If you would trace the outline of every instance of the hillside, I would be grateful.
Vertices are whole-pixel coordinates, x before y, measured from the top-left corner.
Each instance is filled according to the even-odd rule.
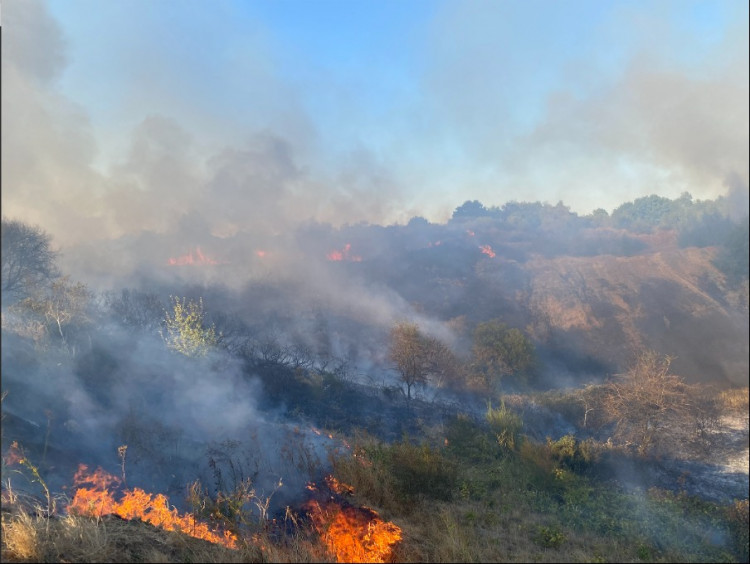
[[[748,291],[744,251],[724,236],[747,228],[728,219],[718,236],[695,242],[694,227],[597,225],[558,206],[523,204],[466,217],[458,211],[446,225],[415,218],[406,225],[303,226],[258,245],[248,232],[222,238],[203,233],[180,255],[178,234],[152,233],[68,249],[58,265],[48,262],[48,277],[19,276],[4,294],[2,328],[4,559],[14,561],[121,560],[229,560],[578,561],[747,561],[747,475]],[[25,233],[44,247],[46,234],[4,219],[4,230]],[[184,541],[183,532],[212,542]],[[137,521],[175,530],[167,534]]]

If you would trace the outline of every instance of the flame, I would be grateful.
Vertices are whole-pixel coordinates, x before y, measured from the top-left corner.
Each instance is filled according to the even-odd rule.
[[[167,264],[171,266],[194,265],[217,265],[219,262],[207,256],[202,253],[200,247],[196,247],[195,256],[192,250],[188,252],[189,253],[175,258],[173,257],[168,259]]]
[[[333,491],[338,494],[343,495],[352,495],[355,489],[350,485],[339,481],[338,479],[331,475],[325,477],[325,482],[328,487]]]
[[[491,258],[495,258],[496,254],[492,249],[490,245],[480,245],[479,248],[480,248],[482,253],[486,254]]]
[[[220,532],[210,529],[207,524],[196,520],[193,516],[188,514],[182,515],[174,508],[170,509],[167,497],[162,494],[153,495],[139,488],[124,491],[118,502],[109,490],[120,485],[121,480],[99,468],[90,474],[86,465],[81,464],[74,477],[75,486],[89,483],[90,487],[79,487],[76,491],[73,499],[68,506],[68,511],[81,515],[96,516],[115,514],[125,519],[138,519],[169,530],[176,530],[197,538],[224,545],[229,548],[237,548],[237,537],[228,531]]]
[[[361,262],[363,257],[356,255],[350,255],[351,244],[347,243],[342,250],[333,250],[328,253],[325,257],[330,261],[344,261]]]
[[[263,258],[267,256],[268,254],[268,252],[264,250],[256,250],[255,253],[257,257]]]
[[[342,506],[334,501],[322,502],[312,500],[306,506],[314,526],[323,539],[328,549],[338,562],[375,562],[382,563],[390,560],[393,545],[401,540],[401,529],[395,524],[383,521],[374,510],[364,507]]]
[[[23,464],[25,461],[25,457],[22,450],[17,441],[13,441],[11,445],[4,458],[5,465],[9,466],[17,464]]]
[[[473,237],[475,236],[475,232],[467,229],[466,232],[469,236]]]

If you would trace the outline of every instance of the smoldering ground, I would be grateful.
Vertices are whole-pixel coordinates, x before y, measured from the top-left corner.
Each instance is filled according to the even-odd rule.
[[[281,409],[260,411],[256,406],[261,390],[259,383],[242,369],[237,360],[218,352],[199,359],[189,359],[166,349],[158,336],[124,332],[121,326],[110,324],[91,335],[90,347],[75,358],[62,353],[56,363],[39,363],[30,344],[3,331],[3,389],[8,393],[4,400],[4,439],[19,441],[40,468],[53,492],[69,487],[79,463],[93,469],[98,466],[119,477],[123,468],[129,486],[169,495],[177,507],[184,503],[186,485],[199,478],[207,488],[230,489],[250,479],[259,496],[277,494],[272,509],[299,496],[308,480],[316,479],[325,466],[328,449],[343,448],[340,443],[314,433],[307,422],[291,418]],[[127,446],[125,461],[118,458],[118,446]],[[217,475],[223,471],[225,481],[217,483]],[[280,480],[285,485],[280,490],[276,486]]]

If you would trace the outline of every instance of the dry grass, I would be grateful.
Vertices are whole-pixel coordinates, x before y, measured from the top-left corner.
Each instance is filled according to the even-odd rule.
[[[718,397],[720,404],[725,411],[736,413],[742,413],[746,414],[750,408],[750,390],[747,386],[742,388],[734,388],[720,392]]]
[[[9,507],[4,506],[2,517],[2,561],[14,563],[37,562],[152,562],[159,563],[182,562],[226,562],[230,563],[253,562],[330,562],[323,546],[313,536],[300,533],[278,541],[263,533],[254,535],[252,541],[238,550],[233,550],[179,533],[161,529],[140,521],[128,521],[115,516],[107,516],[99,519],[70,515],[47,518],[40,513],[17,503]]]

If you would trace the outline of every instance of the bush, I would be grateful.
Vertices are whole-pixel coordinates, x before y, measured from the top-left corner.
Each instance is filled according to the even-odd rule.
[[[578,473],[582,473],[589,469],[592,463],[595,462],[595,455],[592,440],[582,441],[578,441],[573,435],[566,435],[555,441],[548,438],[547,443],[551,455],[561,467]]]
[[[165,318],[166,332],[163,338],[168,348],[190,357],[205,356],[211,348],[219,342],[214,327],[204,327],[204,309],[202,299],[186,301],[186,297],[181,299],[171,296],[173,313],[166,312]]]
[[[748,562],[750,551],[750,536],[749,532],[750,519],[749,502],[746,498],[745,500],[737,500],[728,508],[727,515],[732,536],[734,547],[740,562]]]
[[[503,449],[511,450],[515,450],[521,445],[521,430],[523,426],[523,422],[521,416],[506,408],[505,403],[501,401],[501,406],[497,409],[493,409],[489,402],[486,415],[486,419],[489,424],[492,431],[496,436],[497,442]]]
[[[545,548],[558,548],[567,540],[564,534],[558,528],[538,526],[534,539],[537,544]]]
[[[491,436],[488,431],[465,415],[459,415],[448,423],[446,427],[446,439],[448,452],[458,458],[474,462],[485,462],[495,460],[503,454],[496,439]]]
[[[416,446],[405,440],[390,447],[390,457],[391,471],[394,478],[397,493],[407,498],[422,495],[430,498],[448,501],[452,498],[458,482],[458,468],[455,462],[445,458],[441,452],[426,445]]]

